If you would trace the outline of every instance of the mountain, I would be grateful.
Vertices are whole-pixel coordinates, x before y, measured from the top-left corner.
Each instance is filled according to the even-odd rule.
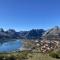
[[[4,31],[1,27],[0,32],[0,39],[19,39],[17,38],[26,39],[40,39],[42,35],[45,31],[46,30],[40,29],[33,29],[29,31],[23,31],[17,32],[13,29],[8,29],[10,30]]]
[[[0,28],[0,40],[3,39],[42,39],[40,38],[47,40],[60,40],[60,27],[56,26],[50,29],[45,31],[44,29],[33,29],[29,31],[22,31],[18,32],[13,29],[10,29],[6,31],[3,30],[5,29]]]
[[[50,29],[43,34],[43,39],[50,40],[60,40],[60,27],[56,26],[54,28]]]
[[[4,32],[6,33],[8,38],[17,38],[18,36],[17,32],[15,30],[11,29],[10,29],[7,31]]]
[[[28,39],[41,39],[42,34],[46,31],[42,29],[33,29],[31,30],[24,36]]]

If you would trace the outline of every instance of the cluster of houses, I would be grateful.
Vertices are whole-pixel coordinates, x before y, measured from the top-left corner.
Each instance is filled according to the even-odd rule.
[[[43,52],[48,52],[53,50],[59,48],[60,44],[60,41],[54,40],[34,40],[36,41],[32,40],[31,41],[30,40],[23,42],[26,44],[24,45],[27,50],[35,51],[39,52],[36,50],[40,50],[38,51],[45,53]]]
[[[49,30],[42,35],[42,40],[37,40],[39,39],[33,40],[34,39],[30,40],[25,40],[24,45],[27,49],[32,50],[37,50],[38,49],[39,50],[40,48],[40,52],[46,52],[51,51],[55,49],[60,48],[60,28],[57,26]]]
[[[42,52],[46,52],[51,51],[57,48],[59,48],[59,41],[56,41],[52,40],[54,41],[47,40],[43,40],[39,41],[37,40],[34,42],[35,46],[33,47],[38,48],[40,48],[41,53]]]
[[[51,51],[57,48],[59,48],[59,41],[52,41],[46,40],[44,41],[45,40],[41,41],[40,48],[41,46],[41,51],[44,52],[46,52]]]

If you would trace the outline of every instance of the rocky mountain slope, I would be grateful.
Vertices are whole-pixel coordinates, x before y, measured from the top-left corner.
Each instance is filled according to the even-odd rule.
[[[57,26],[53,27],[55,28],[50,29],[43,34],[43,39],[52,40],[60,40],[60,28]]]

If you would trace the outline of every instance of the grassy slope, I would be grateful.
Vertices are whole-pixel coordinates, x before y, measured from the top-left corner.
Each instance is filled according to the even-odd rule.
[[[25,59],[25,60],[60,60],[60,59],[55,59],[55,58],[50,57],[48,54],[42,54],[42,53],[28,53],[28,59]],[[21,60],[21,58],[25,57],[26,58],[26,55],[27,53],[26,52],[7,53],[7,54],[5,54],[3,53],[3,54],[0,54],[0,56],[7,56],[7,57],[13,55],[18,58],[18,60]],[[17,60],[17,59],[16,60]]]
[[[6,60],[11,60],[12,57],[14,60],[20,60],[27,59],[27,56],[28,52],[26,51],[22,51],[24,52],[16,52],[12,53],[14,52],[10,53],[0,53],[0,60],[2,59],[3,60],[4,57],[5,59]]]
[[[51,58],[51,57],[46,54],[36,53],[34,53],[33,52],[32,57],[31,57],[27,60],[60,60],[60,59]]]

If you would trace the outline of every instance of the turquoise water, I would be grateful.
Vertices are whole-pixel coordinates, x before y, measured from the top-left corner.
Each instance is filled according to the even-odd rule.
[[[2,44],[0,44],[0,52],[8,52],[15,51],[21,48],[22,48],[23,45],[21,40],[15,40],[13,41],[5,42]]]

